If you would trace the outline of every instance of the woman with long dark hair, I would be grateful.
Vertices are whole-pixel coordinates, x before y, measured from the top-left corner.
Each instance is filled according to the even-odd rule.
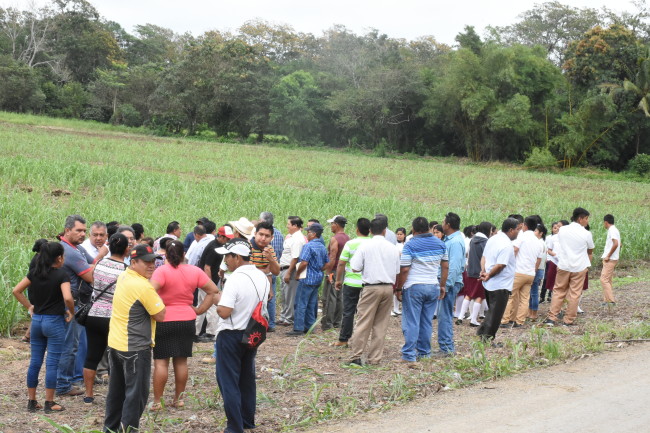
[[[64,411],[64,407],[54,402],[58,366],[65,338],[65,323],[73,319],[74,303],[71,292],[69,279],[65,271],[61,269],[64,262],[64,250],[62,245],[57,242],[42,243],[33,268],[29,270],[27,276],[14,287],[13,294],[20,303],[27,308],[31,316],[31,333],[30,337],[31,353],[31,359],[27,374],[28,402],[27,408],[30,413],[43,408],[36,399],[36,390],[40,370],[47,350],[45,384],[45,412]],[[28,298],[22,293],[29,287]]]
[[[179,408],[184,406],[183,397],[188,376],[187,358],[192,356],[192,348],[195,332],[195,322],[196,316],[206,312],[213,303],[213,296],[217,291],[217,287],[204,271],[197,267],[183,263],[185,256],[183,242],[176,240],[168,241],[166,248],[166,263],[155,270],[150,281],[154,288],[158,293],[166,307],[166,313],[164,321],[157,324],[153,351],[154,365],[153,383],[154,397],[151,410],[155,411],[161,409],[161,400],[168,377],[169,363],[169,358],[172,358],[175,378],[175,393],[171,406]],[[206,296],[201,304],[197,307],[193,306],[194,292],[197,287],[205,292]]]
[[[121,233],[116,233],[110,237],[108,244],[110,255],[97,263],[93,274],[93,295],[94,303],[88,314],[86,324],[87,352],[83,371],[85,391],[84,403],[91,405],[94,401],[94,384],[97,368],[107,348],[110,318],[112,313],[112,305],[116,282],[119,275],[126,270],[127,266],[124,261],[129,242],[126,236]]]

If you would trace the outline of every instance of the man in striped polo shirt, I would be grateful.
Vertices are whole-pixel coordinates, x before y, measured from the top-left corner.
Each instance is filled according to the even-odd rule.
[[[353,333],[354,321],[354,317],[362,288],[362,278],[361,273],[354,272],[349,264],[351,259],[359,246],[369,239],[370,227],[370,221],[366,218],[358,218],[356,225],[357,238],[347,241],[339,258],[339,262],[336,271],[336,280],[335,287],[337,291],[342,291],[343,308],[341,329],[338,341],[331,345],[339,347],[348,345],[348,341]]]
[[[400,262],[400,272],[396,286],[397,296],[402,302],[403,309],[402,326],[405,342],[402,348],[402,360],[406,362],[414,362],[422,358],[427,358],[431,356],[432,321],[439,300],[445,296],[445,285],[447,280],[449,267],[445,243],[429,232],[428,221],[423,217],[417,217],[412,221],[413,238],[403,246]],[[437,279],[439,269],[441,269],[441,275],[439,284]]]
[[[269,280],[269,284],[272,285],[274,280],[280,272],[280,266],[274,249],[271,244],[274,234],[274,228],[272,223],[267,221],[263,221],[257,224],[255,235],[251,240],[251,247],[250,264],[255,266],[260,270],[266,274]],[[267,332],[275,332],[275,318],[272,323],[269,319],[269,327]],[[274,295],[272,290],[269,295],[271,299]],[[275,314],[275,309],[272,313]]]

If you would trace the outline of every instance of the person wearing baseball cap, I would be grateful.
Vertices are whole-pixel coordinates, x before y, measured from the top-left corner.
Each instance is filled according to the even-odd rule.
[[[296,307],[294,313],[294,319],[293,330],[287,333],[287,335],[294,336],[302,335],[308,331],[316,321],[316,316],[318,300],[318,290],[322,282],[325,266],[329,261],[328,253],[321,236],[323,232],[323,226],[318,223],[313,223],[307,229],[307,237],[308,241],[301,251],[299,259],[300,263],[296,273],[296,277],[299,281],[296,296]]]
[[[164,321],[166,310],[164,303],[149,281],[155,269],[155,260],[159,257],[149,245],[139,244],[132,249],[130,255],[131,263],[129,268],[121,274],[116,283],[108,335],[109,361],[112,366],[106,403],[104,431],[138,430],[140,418],[146,406],[150,388],[152,350],[156,328],[156,322]]]
[[[246,429],[255,428],[256,386],[255,360],[257,349],[245,349],[241,343],[245,331],[252,314],[259,302],[263,302],[263,310],[266,314],[268,297],[270,293],[270,283],[266,275],[250,262],[251,244],[243,238],[234,238],[226,243],[223,247],[217,248],[217,253],[223,254],[226,265],[232,273],[225,282],[222,293],[215,296],[218,315],[220,316],[219,331],[216,342],[216,351],[218,355],[216,362],[216,372],[218,385],[224,402],[224,409],[227,419],[227,427],[225,431],[242,432]]]

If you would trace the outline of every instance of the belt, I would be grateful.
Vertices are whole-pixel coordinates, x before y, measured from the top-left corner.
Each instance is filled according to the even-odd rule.
[[[280,269],[280,271],[282,271],[287,269],[291,266],[281,266]]]
[[[387,285],[393,285],[393,283],[381,283],[365,284],[365,283],[361,285],[364,287],[374,286]]]

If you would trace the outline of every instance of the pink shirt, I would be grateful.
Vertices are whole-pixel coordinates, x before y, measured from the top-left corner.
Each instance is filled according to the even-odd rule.
[[[210,280],[205,272],[196,266],[182,264],[175,268],[169,264],[165,264],[154,271],[151,280],[159,283],[161,287],[158,293],[166,307],[165,322],[194,320],[197,316],[192,308],[195,289],[202,287]]]

